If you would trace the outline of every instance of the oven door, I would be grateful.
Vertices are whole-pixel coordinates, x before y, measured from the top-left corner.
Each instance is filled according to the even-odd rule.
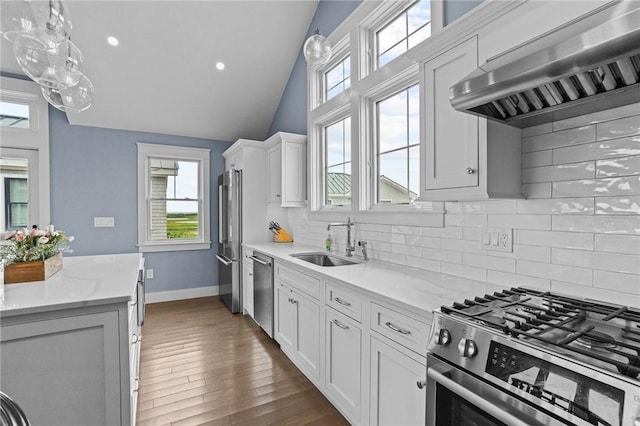
[[[467,373],[463,370],[438,359],[428,353],[427,360],[427,426],[473,425],[478,426],[505,426],[566,425],[572,423],[565,423],[500,389]]]

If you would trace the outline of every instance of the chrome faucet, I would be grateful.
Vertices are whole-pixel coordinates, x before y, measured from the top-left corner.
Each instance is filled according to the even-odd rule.
[[[362,241],[358,241],[358,246],[360,246],[363,254],[364,260],[367,261],[369,260],[366,248],[367,243],[368,242],[360,240]]]
[[[327,229],[327,231],[330,231],[332,226],[334,227],[337,226],[346,226],[347,230],[347,234],[346,255],[348,257],[352,257],[352,252],[355,251],[355,246],[351,244],[351,227],[355,224],[351,221],[349,216],[346,223],[332,223],[328,224]]]

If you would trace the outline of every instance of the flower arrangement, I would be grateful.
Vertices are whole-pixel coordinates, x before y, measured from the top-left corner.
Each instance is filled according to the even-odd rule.
[[[68,247],[69,243],[74,240],[74,236],[66,236],[65,231],[56,231],[53,225],[49,225],[42,230],[38,229],[36,225],[30,230],[24,228],[18,231],[12,231],[4,234],[0,248],[0,259],[4,260],[6,265],[23,262],[38,261],[43,261],[52,257],[59,253],[72,251]]]

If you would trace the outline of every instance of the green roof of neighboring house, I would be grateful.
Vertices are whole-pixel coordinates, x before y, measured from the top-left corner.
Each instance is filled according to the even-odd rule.
[[[343,173],[328,173],[327,180],[327,194],[331,195],[336,194],[351,194],[351,175]],[[396,187],[399,190],[407,190],[407,188],[391,179],[383,175],[380,178],[381,183]],[[413,198],[417,195],[412,191],[409,192]]]

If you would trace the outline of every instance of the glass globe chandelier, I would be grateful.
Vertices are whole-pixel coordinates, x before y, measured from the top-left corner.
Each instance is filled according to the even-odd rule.
[[[94,87],[82,70],[83,56],[80,50],[71,40],[72,22],[66,5],[60,0],[39,1],[35,0],[0,1],[0,35],[13,44],[14,55],[23,72],[40,86],[45,99],[56,108],[63,111],[80,112],[89,108],[93,101]]]
[[[331,57],[332,51],[332,46],[328,39],[322,35],[317,28],[314,34],[305,41],[303,48],[303,52],[306,62],[310,65],[320,65],[328,62]]]

